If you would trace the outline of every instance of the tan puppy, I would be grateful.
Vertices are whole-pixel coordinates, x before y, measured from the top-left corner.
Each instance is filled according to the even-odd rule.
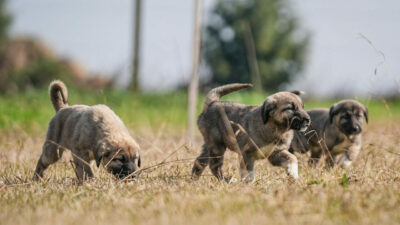
[[[222,167],[226,148],[233,150],[235,149],[236,139],[240,154],[242,154],[244,163],[241,163],[241,178],[250,181],[254,180],[254,164],[255,160],[267,157],[273,165],[284,167],[288,175],[296,179],[298,178],[298,168],[296,156],[288,152],[293,135],[293,130],[306,130],[310,122],[308,114],[304,111],[302,101],[297,95],[290,92],[280,92],[270,96],[266,99],[263,105],[259,106],[249,106],[233,102],[219,102],[220,97],[235,91],[251,86],[250,84],[230,84],[213,89],[208,93],[203,111],[198,118],[198,127],[204,138],[204,143],[202,151],[200,155],[195,162],[192,171],[192,177],[197,180],[206,167],[209,165],[212,172],[218,179],[230,179],[223,176]],[[237,135],[236,138],[229,134],[224,118],[221,116],[220,109],[223,109],[226,113],[227,120],[235,122],[232,126],[233,130]],[[246,132],[238,132],[241,126]]]
[[[325,108],[308,110],[312,122],[308,132],[305,134],[296,132],[295,136],[291,145],[291,152],[294,151],[304,153],[311,150],[311,157],[309,161],[310,165],[315,165],[320,159],[324,155],[326,159],[327,165],[332,166],[336,163],[343,167],[349,167],[358,154],[361,148],[363,120],[363,116],[368,124],[368,111],[366,107],[360,103],[354,100],[344,100],[335,104],[329,109]],[[337,161],[336,157],[341,154],[341,156]]]
[[[104,105],[97,105],[93,106],[79,105],[67,106],[68,96],[67,89],[63,82],[59,81],[54,81],[50,84],[49,91],[52,103],[57,114],[51,120],[49,124],[46,140],[34,174],[33,179],[37,180],[43,176],[43,172],[52,164],[56,162],[62,155],[65,147],[72,151],[77,176],[80,181],[93,177],[92,171],[88,163],[92,160],[95,160],[98,167],[102,163],[106,169],[117,177],[122,178],[132,173],[136,170],[136,160],[139,167],[141,162],[139,152],[139,146],[131,136],[121,120],[111,109]]]

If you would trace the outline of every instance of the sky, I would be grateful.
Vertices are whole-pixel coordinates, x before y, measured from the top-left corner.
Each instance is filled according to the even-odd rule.
[[[291,84],[283,89],[300,89],[311,95],[323,98],[343,94],[353,97],[372,97],[378,94],[384,94],[400,88],[400,45],[400,1],[392,0],[379,1],[375,0],[330,1],[310,0],[291,0],[293,10],[297,15],[303,28],[309,31],[312,36],[306,70]],[[106,0],[11,0],[8,6],[14,17],[11,32],[12,36],[29,36],[37,38],[50,46],[57,55],[74,59],[91,72],[113,74],[121,74],[120,85],[128,84],[131,69],[133,24],[133,1],[129,0],[110,1]],[[190,78],[193,24],[193,1],[183,0],[143,0],[143,15],[140,78],[143,89],[147,91],[157,91],[170,90]],[[214,0],[204,0],[203,22],[207,22],[207,14],[213,4]],[[200,75],[204,75],[207,71],[201,70]]]
[[[400,90],[400,41],[400,1],[390,0],[381,1],[369,0],[354,0],[350,1],[340,0],[332,1],[306,0],[293,1],[296,3],[294,7],[298,13],[304,27],[312,33],[312,41],[308,59],[307,68],[303,75],[290,87],[298,87],[311,94],[324,97],[344,93],[349,96],[360,97],[372,97],[379,94],[384,94],[391,91]]]

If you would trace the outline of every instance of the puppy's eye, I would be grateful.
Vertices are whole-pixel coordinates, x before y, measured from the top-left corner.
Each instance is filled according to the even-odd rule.
[[[349,114],[345,114],[340,118],[345,119],[350,119],[351,115]]]
[[[291,110],[296,111],[297,110],[295,104],[293,102],[291,105]]]
[[[284,107],[282,111],[290,111],[294,110],[294,107],[292,103],[291,105],[287,105],[285,108]]]
[[[125,158],[124,156],[116,156],[118,157],[114,157],[113,161],[119,161],[124,162]]]

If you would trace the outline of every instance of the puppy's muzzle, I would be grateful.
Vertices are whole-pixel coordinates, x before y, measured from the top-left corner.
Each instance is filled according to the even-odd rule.
[[[124,164],[119,168],[115,168],[111,169],[112,174],[116,177],[120,179],[122,179],[128,176],[132,177],[130,178],[135,178],[136,176],[136,174],[132,174],[136,171],[136,167],[135,163],[130,162],[125,164]]]
[[[297,115],[293,117],[291,124],[291,129],[297,130],[301,132],[305,132],[310,125],[311,124],[311,120],[308,114],[304,115],[297,114]]]
[[[352,135],[358,134],[362,132],[362,127],[358,125],[352,125],[354,126],[350,126],[345,129],[347,134]]]

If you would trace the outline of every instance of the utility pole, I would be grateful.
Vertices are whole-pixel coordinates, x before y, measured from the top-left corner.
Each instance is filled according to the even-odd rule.
[[[195,124],[196,118],[195,118],[197,102],[198,94],[198,89],[199,77],[198,73],[200,60],[201,34],[201,27],[202,5],[202,0],[194,0],[194,21],[193,40],[193,44],[192,67],[192,72],[189,86],[188,110],[188,141],[189,143],[193,141],[194,137]]]
[[[140,88],[138,81],[138,77],[140,62],[140,47],[141,27],[141,16],[142,4],[142,0],[135,0],[135,4],[134,27],[134,32],[133,37],[134,35],[133,46],[133,56],[132,75],[132,79],[131,88],[134,93],[139,92],[139,88]]]

